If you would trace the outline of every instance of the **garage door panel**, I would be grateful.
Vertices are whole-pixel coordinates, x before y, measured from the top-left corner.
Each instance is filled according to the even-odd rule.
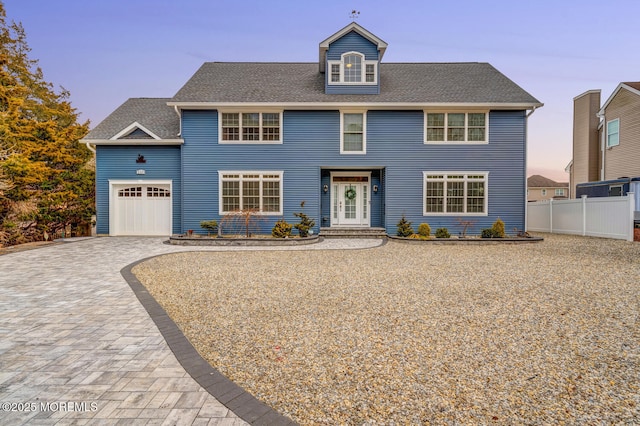
[[[171,218],[172,200],[170,190],[170,184],[138,184],[137,185],[125,184],[114,185],[113,191],[114,195],[113,199],[114,205],[112,209],[113,215],[113,228],[109,234],[114,235],[170,235],[172,228]]]

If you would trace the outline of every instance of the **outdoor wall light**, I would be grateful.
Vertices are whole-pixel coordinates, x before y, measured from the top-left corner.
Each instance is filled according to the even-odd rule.
[[[374,193],[377,193],[378,191],[378,185],[373,185],[373,189],[372,187]]]
[[[326,194],[328,192],[328,188],[329,189],[327,184],[324,184],[323,186],[323,190]]]

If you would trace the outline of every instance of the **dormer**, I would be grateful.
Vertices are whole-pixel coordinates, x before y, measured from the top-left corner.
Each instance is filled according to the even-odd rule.
[[[320,43],[320,56],[319,61],[320,71],[325,77],[325,94],[380,94],[379,65],[388,44],[354,22],[350,24]]]

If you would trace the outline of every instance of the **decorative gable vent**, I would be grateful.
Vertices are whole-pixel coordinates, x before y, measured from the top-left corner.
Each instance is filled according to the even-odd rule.
[[[111,140],[128,139],[153,139],[160,140],[161,138],[139,123],[138,122],[134,122],[109,139]]]

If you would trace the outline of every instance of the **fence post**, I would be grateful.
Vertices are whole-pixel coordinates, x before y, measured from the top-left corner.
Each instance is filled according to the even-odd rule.
[[[549,199],[549,233],[553,233],[553,199]]]
[[[629,241],[634,241],[634,222],[635,200],[635,196],[634,192],[627,192],[628,203],[629,219],[628,218],[629,228],[627,239]]]
[[[582,211],[582,236],[586,236],[586,209],[587,195],[582,195],[581,197],[582,201],[581,205]]]

